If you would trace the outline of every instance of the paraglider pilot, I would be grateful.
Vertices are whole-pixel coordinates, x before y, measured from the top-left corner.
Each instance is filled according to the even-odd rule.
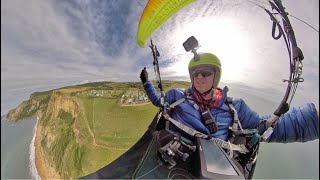
[[[195,48],[199,47],[196,39],[192,35],[183,45],[186,51],[190,51],[195,55],[190,61],[188,67],[191,82],[191,86],[185,90],[177,88],[172,89],[164,94],[161,82],[160,73],[158,73],[158,85],[161,91],[160,96],[152,84],[148,79],[148,74],[145,67],[141,72],[140,77],[147,95],[150,100],[153,104],[161,109],[162,117],[171,122],[170,125],[166,124],[166,129],[178,133],[199,145],[203,139],[210,139],[226,151],[236,164],[246,179],[251,179],[255,168],[260,141],[285,143],[294,142],[304,142],[313,140],[319,138],[319,114],[313,103],[307,103],[300,107],[293,107],[290,111],[288,103],[282,103],[273,115],[260,115],[254,111],[240,98],[232,98],[227,96],[228,90],[227,86],[222,89],[218,87],[222,73],[221,63],[218,57],[211,53],[197,53]],[[172,143],[160,148],[160,159],[164,159],[163,162],[172,162],[168,164],[169,169],[176,165],[176,162],[171,160],[178,158],[173,156],[172,149],[176,143],[173,139]],[[207,178],[215,178],[217,176],[207,175],[206,168],[201,167],[202,177]],[[154,53],[153,45],[151,47]],[[202,154],[198,157],[204,157]]]
[[[218,57],[211,53],[200,53],[190,60],[188,68],[191,81],[191,85],[186,91],[178,88],[170,89],[165,95],[167,102],[171,104],[187,96],[200,107],[195,109],[193,102],[187,100],[182,102],[174,108],[171,114],[172,118],[189,127],[209,136],[227,141],[230,133],[229,127],[233,125],[234,119],[230,107],[226,104],[228,88],[226,87],[221,89],[218,87],[222,73],[221,63]],[[278,142],[282,143],[295,142],[304,142],[313,140],[319,138],[319,115],[313,103],[307,103],[300,107],[294,107],[280,117],[279,121],[275,127],[273,133],[266,141],[269,142]],[[240,98],[233,98],[231,102],[238,114],[238,118],[241,124],[243,129],[252,129],[258,127],[263,120],[267,119],[272,115],[260,115],[254,111]],[[148,80],[148,74],[145,68],[141,72],[140,76],[144,89],[150,100],[157,107],[161,107],[161,97],[153,86],[152,82]],[[213,121],[206,124],[203,120],[205,114],[209,114]]]

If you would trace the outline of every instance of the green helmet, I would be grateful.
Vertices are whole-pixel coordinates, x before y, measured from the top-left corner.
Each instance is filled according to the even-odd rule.
[[[193,80],[192,73],[191,73],[193,69],[199,66],[208,65],[214,68],[216,73],[215,74],[213,87],[216,89],[220,81],[221,75],[221,63],[217,56],[213,54],[209,53],[201,53],[203,54],[199,54],[200,60],[196,61],[195,61],[193,57],[190,61],[188,67],[190,78],[193,85]]]

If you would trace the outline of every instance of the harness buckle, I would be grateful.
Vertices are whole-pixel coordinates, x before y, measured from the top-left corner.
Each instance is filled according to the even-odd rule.
[[[204,124],[210,132],[210,133],[214,133],[218,131],[217,122],[216,124],[215,118],[214,118],[209,110],[208,110],[202,113],[202,120],[204,123]]]
[[[273,128],[271,127],[269,127],[261,136],[263,140],[265,140],[269,138],[273,132]]]

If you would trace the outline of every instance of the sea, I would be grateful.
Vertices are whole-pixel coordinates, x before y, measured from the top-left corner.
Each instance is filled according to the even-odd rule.
[[[319,179],[319,139],[304,143],[262,143],[260,149],[255,173],[252,179]],[[32,117],[16,123],[7,123],[5,120],[5,115],[2,110],[1,121],[1,179],[38,179],[39,177],[35,168],[34,161],[34,139],[37,121],[37,117]],[[278,102],[272,102],[260,95],[247,89],[245,88],[238,88],[236,93],[230,94],[234,97],[242,97],[247,102],[250,107],[254,107],[255,110],[262,113],[273,112]],[[1,107],[5,105],[2,100]]]
[[[27,100],[32,93],[50,90],[70,85],[82,83],[79,81],[65,81],[53,82],[42,80],[35,80],[22,82],[1,80],[1,179],[40,179],[40,178],[35,167],[35,151],[34,143],[37,120],[36,116],[25,119],[16,123],[7,123],[5,116],[9,110],[17,107],[22,101]]]
[[[37,121],[35,116],[24,120],[17,123],[7,123],[4,115],[1,118],[1,179],[39,179],[35,168],[35,164],[34,159],[35,159],[34,146],[34,138],[36,125]]]

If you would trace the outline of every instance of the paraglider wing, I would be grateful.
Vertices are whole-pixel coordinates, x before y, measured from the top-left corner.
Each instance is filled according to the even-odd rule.
[[[167,20],[172,16],[178,11],[190,3],[194,1],[195,0],[149,0],[141,16],[138,28],[137,39],[138,44],[140,47],[144,47],[145,42],[148,37]]]

